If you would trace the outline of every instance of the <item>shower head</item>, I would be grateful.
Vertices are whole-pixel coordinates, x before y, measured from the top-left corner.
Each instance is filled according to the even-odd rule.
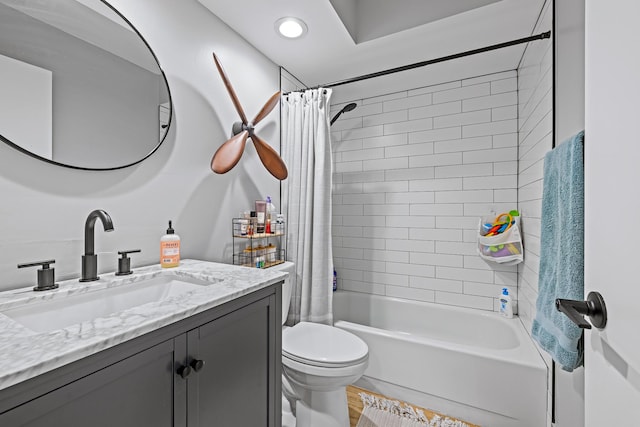
[[[356,103],[349,103],[343,107],[342,112],[348,112],[354,110],[356,107],[357,106]]]
[[[346,105],[332,118],[332,119],[330,123],[331,126],[340,116],[342,114],[345,112],[348,112],[353,110],[357,107],[357,103],[350,103]]]

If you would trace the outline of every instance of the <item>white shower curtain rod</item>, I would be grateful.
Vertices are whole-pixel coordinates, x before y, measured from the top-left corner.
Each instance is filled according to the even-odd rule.
[[[408,70],[464,57],[486,52],[516,45],[549,38],[551,37],[551,31],[547,31],[539,34],[505,42],[480,48],[454,54],[398,67],[363,75],[322,85],[306,89],[309,90],[320,88],[329,88],[356,82]],[[288,91],[285,95],[292,93]]]

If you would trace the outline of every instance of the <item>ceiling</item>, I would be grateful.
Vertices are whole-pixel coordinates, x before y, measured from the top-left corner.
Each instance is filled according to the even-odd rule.
[[[392,2],[385,0],[330,0],[331,4],[345,27],[356,44],[358,44],[402,31],[465,12],[501,0],[469,0],[461,1],[439,0],[396,0]],[[393,19],[389,19],[392,15]]]
[[[308,86],[315,86],[495,44],[531,35],[545,0],[416,0],[316,0],[310,1],[290,0],[198,0],[207,8],[273,61],[282,66]],[[521,45],[486,54],[478,55],[421,69],[420,74],[424,85],[517,68],[525,46]],[[306,22],[309,32],[299,40],[285,39],[276,33],[274,27],[275,21],[284,16],[295,16]]]

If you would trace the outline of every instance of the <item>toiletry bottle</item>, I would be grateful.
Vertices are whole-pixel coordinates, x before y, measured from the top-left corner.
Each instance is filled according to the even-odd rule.
[[[255,203],[255,208],[257,216],[257,224],[255,232],[258,234],[265,233],[265,227],[266,207],[267,203],[263,200],[256,200]]]
[[[265,227],[265,232],[266,234],[270,234],[272,233],[271,224],[271,220],[273,204],[272,205],[270,196],[266,196],[266,206]]]
[[[269,263],[275,263],[276,261],[276,248],[274,244],[273,243],[269,243],[266,249],[266,261]]]
[[[256,233],[257,223],[257,215],[256,211],[250,211],[250,215],[248,229],[247,233],[248,235],[252,235]]]
[[[240,225],[240,234],[241,236],[245,236],[248,234],[249,220],[247,219],[239,219],[238,221]]]
[[[335,292],[337,289],[337,273],[335,269],[333,271],[333,291]]]
[[[246,211],[241,213],[239,218],[238,220],[240,235],[245,236],[248,234],[249,223],[249,219],[250,215],[249,211]],[[238,230],[234,230],[235,233]]]
[[[284,216],[281,212],[276,215],[276,228],[275,232],[279,235],[283,235],[284,233]]]
[[[513,309],[511,296],[509,295],[509,291],[507,287],[502,288],[502,292],[499,298],[500,305],[499,307],[499,311],[502,316],[509,318],[513,318]]]
[[[177,235],[172,227],[172,221],[169,221],[169,227],[167,230],[165,235],[160,239],[160,263],[162,268],[170,268],[179,266],[180,260],[180,237]]]

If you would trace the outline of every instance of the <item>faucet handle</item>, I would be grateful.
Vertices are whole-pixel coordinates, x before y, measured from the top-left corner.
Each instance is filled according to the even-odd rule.
[[[133,274],[130,268],[130,258],[128,258],[128,254],[141,252],[141,249],[134,249],[136,250],[118,251],[118,254],[122,256],[118,260],[118,271],[116,274],[117,276]]]
[[[37,275],[37,286],[32,289],[35,291],[42,291],[54,289],[58,288],[58,284],[55,283],[55,269],[49,267],[49,265],[55,263],[55,260],[48,260],[44,261],[40,261],[27,263],[18,264],[17,267],[22,268],[37,266],[42,266],[42,268],[38,270]]]

